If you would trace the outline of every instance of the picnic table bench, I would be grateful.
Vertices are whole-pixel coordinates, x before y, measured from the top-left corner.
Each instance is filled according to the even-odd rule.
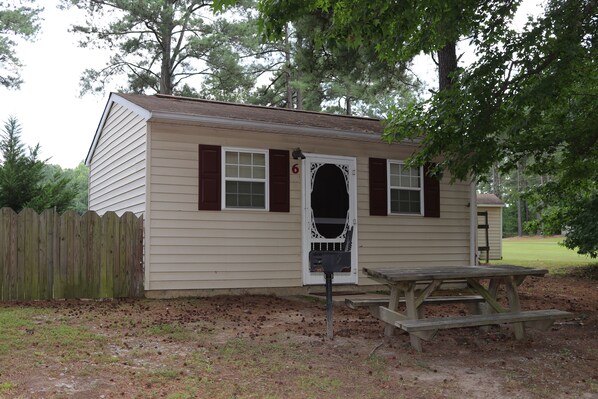
[[[522,311],[517,288],[528,276],[543,276],[549,271],[545,269],[531,268],[509,265],[497,266],[454,266],[395,268],[383,268],[367,267],[363,269],[367,276],[390,287],[390,297],[386,299],[368,299],[346,300],[348,307],[368,306],[373,315],[386,323],[385,336],[391,336],[397,327],[409,333],[411,344],[418,351],[422,350],[421,340],[430,340],[435,336],[438,330],[456,328],[483,326],[508,323],[513,326],[516,339],[523,339],[525,335],[525,327],[530,327],[547,329],[557,320],[573,317],[571,313],[553,309],[544,310]],[[423,318],[423,304],[455,303],[455,302],[475,304],[470,315],[435,318]],[[443,283],[463,282],[467,283],[468,290],[473,291],[476,295],[433,296]],[[509,307],[504,307],[497,301],[497,294],[500,284],[505,286]],[[405,312],[398,312],[398,304],[405,302]],[[481,281],[487,281],[488,285],[484,286]]]
[[[437,305],[456,303],[465,304],[474,313],[481,311],[480,305],[484,303],[485,301],[483,297],[479,295],[451,295],[449,296],[429,296],[423,300],[422,305],[426,304]],[[363,307],[368,307],[370,311],[373,315],[379,315],[379,306],[388,307],[389,303],[389,297],[382,298],[380,297],[375,298],[365,297],[361,297],[359,298],[345,298],[345,305],[352,309],[357,309]],[[398,303],[404,305],[406,301],[404,297],[400,297]]]

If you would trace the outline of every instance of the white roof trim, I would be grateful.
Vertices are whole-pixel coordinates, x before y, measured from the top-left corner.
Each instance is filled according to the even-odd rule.
[[[491,207],[500,208],[505,207],[505,204],[491,204],[477,203],[477,206],[478,208],[483,207]]]
[[[85,164],[89,167],[91,161],[107,119],[113,104],[117,104],[127,108],[134,112],[147,121],[151,117],[151,113],[147,110],[121,97],[116,93],[111,93],[109,97],[97,128],[91,145],[85,160]]]

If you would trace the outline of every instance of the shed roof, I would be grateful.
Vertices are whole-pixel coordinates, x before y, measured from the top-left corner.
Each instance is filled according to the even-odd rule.
[[[166,95],[116,94],[153,114],[163,116],[167,114],[194,117],[215,117],[248,121],[290,125],[337,130],[346,132],[367,133],[378,136],[382,133],[382,126],[379,119],[329,114],[317,112],[262,106],[223,102]]]
[[[147,121],[182,122],[198,123],[206,126],[232,128],[239,130],[248,130],[343,139],[351,139],[361,141],[382,141],[383,125],[379,119],[331,114],[309,111],[241,104],[166,95],[151,95],[111,93],[106,105],[85,161],[89,166],[105,123],[113,104],[118,104],[133,111]],[[415,144],[415,141],[407,140],[404,144]]]
[[[485,193],[487,194],[477,194],[477,199],[476,197],[477,205],[492,206],[502,206],[506,205],[494,194],[491,194]]]

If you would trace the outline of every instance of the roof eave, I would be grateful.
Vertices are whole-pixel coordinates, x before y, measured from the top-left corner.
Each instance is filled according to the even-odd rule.
[[[302,125],[294,125],[274,122],[254,121],[243,119],[199,115],[195,115],[167,112],[161,112],[155,111],[152,115],[149,121],[170,121],[196,123],[211,127],[230,128],[238,130],[245,130],[286,134],[345,139],[374,142],[383,142],[381,134],[373,132],[371,133],[363,133],[352,131]]]

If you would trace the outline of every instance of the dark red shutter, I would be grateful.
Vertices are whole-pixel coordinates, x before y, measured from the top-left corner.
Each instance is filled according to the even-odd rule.
[[[270,212],[290,212],[290,187],[289,164],[289,151],[285,150],[279,150],[269,149],[269,190]]]
[[[369,189],[370,211],[370,215],[375,216],[387,216],[387,192],[388,188],[387,177],[387,163],[386,159],[374,158],[369,158]]]
[[[221,210],[221,146],[199,145],[199,210]]]
[[[436,165],[434,164],[428,163],[424,165],[424,176],[423,180],[424,188],[424,217],[440,217],[440,182],[436,177],[428,175],[428,171]]]

